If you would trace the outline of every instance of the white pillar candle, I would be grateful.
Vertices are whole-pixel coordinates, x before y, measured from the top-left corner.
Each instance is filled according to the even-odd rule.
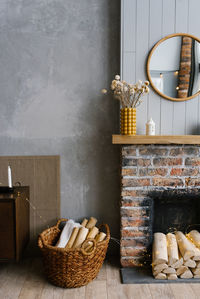
[[[12,167],[8,166],[8,184],[9,188],[12,188],[12,179],[11,168]]]

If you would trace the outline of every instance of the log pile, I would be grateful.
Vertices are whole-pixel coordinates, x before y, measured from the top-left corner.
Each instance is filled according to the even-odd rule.
[[[84,219],[80,225],[80,223],[76,223],[72,220],[67,221],[62,231],[59,239],[56,245],[54,245],[60,248],[73,249],[82,248],[87,252],[89,253],[93,248],[94,244],[93,240],[95,240],[97,243],[102,241],[106,238],[106,234],[104,232],[100,232],[98,228],[95,226],[97,222],[97,218],[92,217],[88,220],[89,219]],[[88,242],[84,241],[88,240]]]
[[[157,279],[162,279],[175,280],[179,278],[200,278],[200,233],[196,230],[192,230],[186,235],[180,231],[175,232],[175,234],[171,233],[165,234],[158,232],[154,234],[153,248],[152,253],[152,268],[153,276]]]

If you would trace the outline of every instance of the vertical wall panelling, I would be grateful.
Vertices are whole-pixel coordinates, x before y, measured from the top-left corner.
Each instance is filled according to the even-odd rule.
[[[122,45],[121,50],[122,56],[121,75],[123,79],[129,82],[134,82],[135,80],[135,68],[136,70],[135,61],[135,48],[136,38],[135,40],[136,32],[136,1],[128,0],[123,0],[121,4],[121,19],[123,20],[121,28],[121,35],[122,33],[121,40]]]
[[[54,225],[60,216],[60,156],[0,156],[0,185],[6,186],[8,184],[7,179],[7,166],[10,165],[12,170],[13,186],[16,182],[20,182],[22,186],[29,186],[30,188],[30,252],[35,251],[37,244],[37,240],[38,234],[49,226]]]
[[[143,66],[143,63],[146,59],[146,54],[148,51],[148,45],[149,23],[149,13],[148,11],[149,1],[143,0],[137,0],[137,6],[136,10],[137,14],[136,33],[136,41],[137,39],[136,48],[136,56],[135,54],[136,62],[135,61],[136,69],[136,81],[140,79],[141,80],[143,81],[146,77],[146,66],[147,65]],[[147,115],[147,101],[148,97],[145,95],[142,103],[137,109],[137,134],[145,134],[145,126]]]
[[[125,40],[124,31],[124,0],[121,0],[121,11],[120,18],[121,16],[120,36],[121,40],[120,41],[120,74],[123,79],[123,74],[124,58],[124,38]]]
[[[144,79],[146,76],[145,72],[147,56],[152,47],[164,36],[174,33],[188,33],[200,37],[199,29],[200,25],[199,11],[200,11],[200,0],[156,0],[122,0],[122,25],[121,64],[121,72],[124,79],[134,82],[139,79]],[[144,125],[148,117],[152,117],[156,123],[156,134],[173,134],[177,135],[186,134],[193,134],[198,133],[198,124],[200,120],[200,97],[184,102],[172,102],[160,97],[151,89],[148,99],[144,101],[137,111],[137,134],[144,134]]]
[[[186,134],[197,134],[198,120],[199,100],[199,96],[187,102],[186,103]],[[188,32],[193,35],[198,36],[199,35],[200,21],[199,15],[200,7],[200,1],[193,0],[189,0],[188,22]]]
[[[135,41],[136,21],[135,23],[136,17],[136,1],[129,0],[125,0],[123,6],[124,11],[126,12],[126,16],[124,19],[124,50],[127,52],[135,52],[135,47],[136,47],[135,43],[136,39]]]
[[[162,7],[163,1],[157,0],[150,0],[150,5],[149,10],[150,8],[149,33],[149,51],[155,44],[156,42],[162,38],[162,14],[163,10]],[[160,105],[161,99],[155,92],[151,90],[149,97],[149,114],[148,112],[149,117],[152,117],[155,122],[156,126],[156,134],[160,134],[161,133],[160,128]]]
[[[178,33],[182,33],[180,32],[187,33],[188,31],[188,0],[175,0],[176,7],[175,10],[175,18],[176,16],[175,23],[175,32]],[[186,107],[186,102],[178,102],[174,103],[173,126],[173,134],[181,135],[186,133],[186,125],[185,121]]]
[[[193,0],[189,0],[188,26],[188,29],[190,33],[198,37],[200,37],[200,32],[199,34],[200,22],[199,14],[200,6],[200,1]],[[195,114],[194,118],[195,117],[197,116],[197,124],[195,129],[195,127],[191,128],[192,132],[198,134],[200,134],[200,124],[199,126],[200,120],[200,96],[198,96],[198,99],[196,97],[192,103],[192,107],[194,104],[194,106],[192,110]],[[192,119],[192,112],[191,114],[191,118],[189,117],[190,116],[186,114],[186,123],[189,123],[190,119],[191,119]],[[197,109],[198,111],[198,115],[196,115],[197,110],[196,112],[194,109]],[[190,126],[189,124],[188,128]]]
[[[175,27],[175,1],[173,0],[169,0],[167,1],[163,1],[163,9],[162,16],[163,14],[162,23],[162,37],[164,37],[167,35],[174,33]],[[174,104],[172,101],[164,100],[161,99],[161,130],[162,134],[166,135],[167,134],[173,134],[173,114]]]
[[[199,15],[200,5],[200,1],[196,0],[188,0],[189,2],[188,24],[188,29],[190,33],[200,38],[200,20]],[[187,109],[186,118],[186,124],[187,124],[189,128],[191,124],[194,128],[191,128],[192,132],[196,134],[200,134],[200,96],[197,96],[199,97],[194,99],[191,106],[193,106],[194,107],[185,108]],[[197,114],[192,115],[192,112],[197,112]],[[193,120],[193,123],[190,121]]]
[[[135,82],[135,67],[136,69],[135,62],[135,52],[124,52],[123,57],[123,72],[122,70],[123,75],[123,79],[128,82]]]

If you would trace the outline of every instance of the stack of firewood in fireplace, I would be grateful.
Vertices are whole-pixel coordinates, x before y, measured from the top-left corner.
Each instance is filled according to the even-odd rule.
[[[152,255],[152,269],[155,279],[165,279],[174,280],[180,278],[200,278],[200,233],[196,230],[192,230],[186,235],[180,231],[174,233],[169,233],[166,235],[162,233],[158,232],[154,234],[153,248]]]

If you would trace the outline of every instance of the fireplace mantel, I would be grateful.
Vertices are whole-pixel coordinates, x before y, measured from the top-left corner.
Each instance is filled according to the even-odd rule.
[[[134,136],[124,135],[112,135],[112,143],[115,144],[164,144],[200,144],[200,135],[157,135],[153,136],[139,135]]]

